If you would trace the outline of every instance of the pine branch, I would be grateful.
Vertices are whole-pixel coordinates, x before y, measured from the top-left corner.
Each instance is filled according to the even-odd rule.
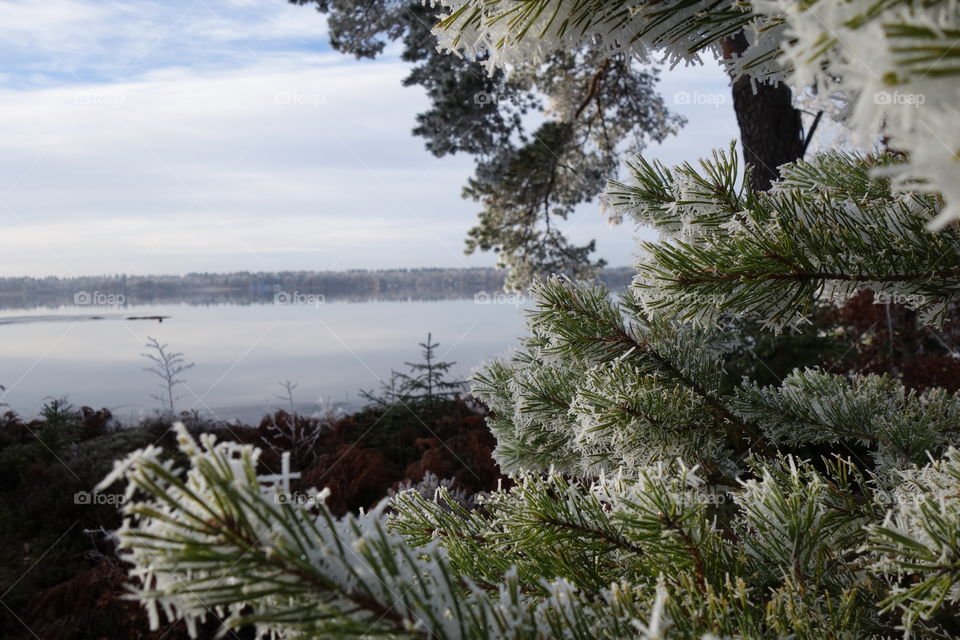
[[[892,158],[871,159],[836,153],[781,168],[784,178],[767,193],[744,199],[729,199],[729,177],[736,165],[727,155],[717,154],[711,163],[704,163],[704,177],[686,165],[666,174],[644,163],[635,164],[635,188],[621,187],[615,194],[624,210],[661,227],[667,235],[661,243],[645,242],[633,291],[646,309],[705,324],[714,323],[727,314],[755,318],[774,328],[803,321],[817,298],[844,300],[864,287],[918,310],[926,321],[938,321],[960,288],[960,233],[952,229],[933,235],[926,228],[939,212],[936,197],[893,193],[887,183],[870,178],[872,168],[891,166]],[[649,194],[680,193],[670,205]],[[708,200],[711,183],[718,198]],[[672,180],[655,187],[651,181]]]
[[[764,425],[764,431],[771,442],[792,447],[846,441],[870,447],[876,463],[875,473],[882,476],[894,475],[907,466],[924,463],[930,455],[939,455],[960,433],[960,397],[936,389],[921,395],[909,392],[899,383],[887,377],[865,376],[852,379],[815,370],[793,371],[777,388],[761,388],[753,384],[737,388],[733,405],[738,413],[747,419]]]
[[[229,628],[254,623],[262,633],[275,633],[300,637],[367,637],[371,634],[451,640],[456,639],[527,638],[530,629],[557,629],[574,624],[573,638],[622,637],[637,633],[633,623],[647,615],[617,592],[592,589],[582,594],[566,580],[539,581],[537,590],[523,589],[515,572],[506,571],[483,587],[455,572],[448,556],[438,544],[430,542],[413,547],[383,524],[381,508],[356,517],[334,518],[317,493],[312,509],[289,499],[282,488],[261,486],[255,472],[258,450],[232,443],[217,444],[212,435],[203,435],[198,445],[179,423],[176,427],[181,450],[191,464],[184,480],[171,461],[161,461],[162,450],[153,447],[134,453],[100,484],[105,487],[123,477],[128,483],[120,543],[140,585],[134,594],[149,607],[152,628],[159,626],[158,605],[172,621],[183,616],[192,634],[212,606],[224,612]]]

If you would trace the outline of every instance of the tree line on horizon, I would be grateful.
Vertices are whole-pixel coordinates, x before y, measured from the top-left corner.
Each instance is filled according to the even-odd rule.
[[[50,276],[42,278],[24,277],[0,278],[0,309],[72,306],[117,306],[166,302],[175,302],[200,305],[221,304],[260,304],[273,302],[278,294],[312,294],[345,301],[462,299],[503,291],[506,274],[502,270],[486,267],[472,268],[437,268],[377,270],[192,273],[184,275],[104,275],[63,278]],[[597,278],[613,290],[627,286],[632,276],[632,268],[603,269]]]

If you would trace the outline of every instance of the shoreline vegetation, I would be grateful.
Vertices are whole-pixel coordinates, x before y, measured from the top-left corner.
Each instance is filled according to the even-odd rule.
[[[309,500],[308,488],[327,487],[331,492],[326,504],[339,515],[370,508],[393,493],[412,487],[430,497],[440,485],[469,503],[477,492],[494,490],[502,478],[491,455],[495,442],[485,423],[486,408],[471,399],[459,397],[439,401],[432,407],[407,405],[371,406],[355,413],[331,419],[294,415],[280,409],[254,426],[211,421],[194,414],[159,414],[136,425],[121,424],[106,409],[78,408],[52,400],[37,418],[26,421],[10,411],[0,417],[0,535],[6,543],[0,549],[0,588],[10,609],[0,610],[0,637],[16,640],[31,638],[18,618],[45,640],[88,638],[184,640],[189,637],[183,623],[162,625],[156,632],[150,632],[145,608],[124,598],[129,578],[109,533],[120,526],[121,492],[94,493],[92,489],[112,468],[113,462],[138,449],[155,443],[176,457],[176,442],[171,426],[181,420],[192,434],[212,433],[220,440],[261,447],[260,474],[282,474],[284,454],[289,454],[292,494]],[[213,618],[197,637],[213,640],[221,624]],[[229,632],[226,638],[247,638],[248,634]]]
[[[60,278],[0,277],[0,310],[72,307],[76,306],[115,307],[165,303],[199,305],[233,304],[246,305],[276,303],[278,295],[302,295],[323,296],[324,301],[364,302],[370,301],[435,300],[470,299],[503,291],[506,275],[504,271],[492,268],[471,268],[463,269],[426,268],[375,270],[247,272],[221,273],[192,273],[184,275],[107,275]],[[596,279],[613,291],[628,286],[634,271],[628,267],[602,269]]]
[[[214,421],[195,412],[162,411],[135,423],[123,423],[105,409],[75,408],[63,400],[50,400],[37,417],[29,420],[0,405],[0,539],[0,590],[7,608],[0,608],[0,638],[58,640],[107,637],[116,640],[185,640],[190,636],[183,621],[165,622],[150,632],[146,610],[128,597],[130,567],[118,557],[113,534],[121,522],[122,487],[96,494],[93,489],[127,453],[152,445],[164,448],[164,459],[183,466],[172,425],[181,421],[193,437],[209,432],[219,440],[259,447],[258,475],[289,475],[291,495],[309,507],[310,488],[329,488],[326,504],[335,516],[366,510],[395,493],[412,488],[428,499],[441,487],[463,508],[476,508],[475,495],[513,486],[492,457],[497,442],[486,421],[495,415],[484,404],[463,393],[463,383],[446,377],[450,364],[435,358],[436,345],[428,334],[419,363],[407,363],[407,373],[392,371],[378,390],[362,393],[369,404],[350,414],[305,415],[282,409],[263,416],[258,425]],[[922,356],[908,346],[921,339],[915,315],[898,305],[876,305],[870,292],[863,292],[841,308],[823,308],[807,331],[775,341],[744,324],[741,335],[757,338],[747,352],[733,354],[726,364],[732,379],[751,378],[773,384],[794,367],[824,361],[843,371],[897,375],[906,387],[918,393],[935,386],[957,391],[959,360],[925,341]],[[253,640],[252,628],[232,630],[219,637],[222,620],[212,615],[198,628],[197,639]],[[847,334],[861,336],[853,350],[843,348]],[[286,382],[284,399],[293,402],[294,383]],[[942,339],[955,344],[957,335],[948,332]],[[895,335],[883,333],[897,326]]]
[[[396,492],[412,488],[429,498],[441,487],[470,509],[475,495],[508,483],[491,456],[496,443],[484,420],[490,414],[483,404],[463,392],[465,383],[446,378],[451,363],[437,361],[429,335],[419,363],[408,363],[409,373],[393,372],[379,390],[362,392],[368,404],[357,412],[307,416],[283,409],[264,416],[258,424],[225,423],[193,412],[160,411],[135,423],[121,422],[108,409],[76,408],[64,400],[49,400],[37,417],[28,420],[0,404],[0,535],[6,544],[0,546],[0,591],[8,608],[0,609],[0,638],[28,639],[27,627],[46,640],[107,637],[117,640],[184,640],[189,637],[184,623],[165,624],[151,633],[144,607],[126,598],[129,568],[117,557],[113,532],[120,524],[122,492],[95,492],[93,488],[112,468],[115,461],[144,446],[159,445],[177,459],[173,423],[181,421],[193,436],[209,432],[219,440],[254,445],[262,450],[257,473],[289,475],[291,495],[308,502],[311,488],[327,488],[331,494],[325,503],[338,515],[370,508]],[[197,637],[216,638],[221,622],[212,618]],[[227,633],[226,638],[252,638],[248,630]]]

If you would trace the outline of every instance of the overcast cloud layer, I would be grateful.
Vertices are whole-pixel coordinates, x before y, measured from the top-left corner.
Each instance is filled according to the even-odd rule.
[[[433,158],[410,133],[416,113],[428,105],[420,90],[400,86],[408,67],[393,56],[360,63],[328,49],[323,18],[311,8],[292,6],[281,0],[194,0],[119,2],[107,0],[53,0],[39,4],[8,0],[0,5],[0,249],[0,275],[76,275],[106,273],[179,273],[203,271],[364,268],[489,265],[492,256],[463,256],[463,237],[474,222],[477,206],[460,198],[461,187],[472,168],[468,158]],[[725,75],[712,66],[664,72],[661,89],[668,103],[691,120],[681,134],[648,154],[669,163],[696,159],[737,136]],[[629,264],[634,245],[631,227],[609,228],[597,205],[584,207],[566,226],[578,241],[597,238],[599,254],[614,265]]]

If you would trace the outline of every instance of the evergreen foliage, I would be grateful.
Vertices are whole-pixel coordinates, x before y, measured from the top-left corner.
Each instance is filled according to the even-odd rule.
[[[781,166],[781,179],[769,192],[755,193],[736,188],[737,164],[732,150],[703,162],[699,172],[687,164],[673,171],[641,159],[631,164],[633,184],[614,184],[609,192],[614,205],[640,223],[661,229],[664,239],[641,244],[646,256],[639,262],[635,288],[646,307],[675,315],[678,319],[710,323],[727,314],[760,319],[773,328],[806,319],[815,299],[849,300],[860,288],[872,289],[878,299],[898,300],[919,311],[926,323],[940,323],[960,283],[960,234],[954,226],[934,235],[923,232],[940,212],[940,200],[936,195],[891,192],[888,181],[870,178],[874,170],[899,164],[891,154],[867,157],[837,152],[822,154],[811,161]]]
[[[143,369],[159,378],[160,393],[150,396],[161,404],[161,410],[172,415],[176,414],[175,404],[179,397],[176,392],[177,387],[185,384],[185,380],[180,377],[184,372],[194,367],[195,363],[188,362],[182,352],[176,352],[171,350],[168,344],[161,344],[156,338],[148,337],[148,341],[145,346],[149,350],[140,354],[153,364]]]
[[[439,360],[435,352],[440,343],[432,343],[432,336],[429,332],[425,343],[418,343],[422,350],[422,360],[418,362],[405,362],[409,369],[409,373],[392,371],[388,380],[381,383],[380,394],[370,391],[364,391],[360,394],[376,407],[388,409],[404,409],[415,413],[421,410],[427,412],[434,410],[441,401],[452,399],[463,393],[467,384],[464,380],[448,380],[449,371],[457,363]]]
[[[781,179],[767,194],[745,192],[732,152],[672,169],[636,158],[628,183],[611,185],[607,196],[622,212],[663,232],[661,242],[643,244],[634,285],[616,299],[604,288],[557,277],[537,285],[528,334],[514,359],[489,365],[475,380],[474,393],[489,405],[498,461],[516,483],[482,497],[471,511],[440,489],[434,500],[410,490],[368,513],[336,519],[325,505],[322,491],[309,509],[279,498],[287,487],[257,479],[257,450],[180,433],[180,447],[190,465],[180,468],[151,446],[120,462],[103,484],[128,481],[120,539],[139,582],[135,595],[153,611],[194,622],[215,606],[231,626],[253,622],[261,633],[286,637],[523,638],[948,638],[960,636],[960,395],[935,388],[907,389],[896,375],[844,374],[825,366],[796,367],[776,382],[749,379],[742,355],[761,343],[747,327],[762,325],[770,341],[811,319],[818,305],[869,289],[880,303],[895,298],[931,327],[955,317],[960,255],[955,228],[927,232],[955,216],[957,126],[946,97],[955,96],[953,49],[944,42],[960,30],[957,2],[816,2],[671,0],[653,3],[574,0],[444,1],[451,14],[439,28],[447,48],[488,57],[491,66],[530,59],[586,40],[640,56],[659,48],[676,61],[692,60],[746,22],[756,29],[750,50],[733,67],[758,78],[816,79],[819,88],[845,90],[853,105],[852,126],[888,135],[900,152],[865,155],[833,153],[781,168]],[[899,71],[882,77],[889,86],[930,88],[910,121],[898,105],[867,109],[862,95],[878,86],[856,72],[862,58]],[[946,128],[932,136],[913,127],[933,121]],[[907,190],[904,175],[924,178]],[[947,152],[928,148],[937,135]]]
[[[656,89],[658,70],[650,65],[639,65],[628,55],[612,55],[588,41],[511,70],[510,74],[496,68],[489,74],[474,60],[466,60],[440,52],[430,31],[438,11],[420,0],[290,0],[295,3],[313,5],[326,16],[333,48],[359,58],[379,56],[389,41],[402,46],[402,59],[415,64],[403,84],[423,87],[431,106],[419,115],[413,133],[424,138],[426,148],[437,157],[465,153],[475,158],[475,169],[462,194],[479,205],[478,222],[467,234],[466,251],[495,251],[499,266],[507,268],[507,287],[520,289],[536,278],[562,271],[573,277],[593,277],[605,263],[593,257],[594,242],[576,244],[558,228],[577,206],[595,198],[618,169],[623,152],[638,153],[651,141],[661,142],[684,125],[686,119],[670,111]]]
[[[432,334],[428,334],[426,342],[418,344],[422,349],[422,362],[417,363],[405,362],[410,369],[411,374],[401,374],[401,379],[408,392],[422,397],[428,405],[432,405],[441,399],[451,398],[463,391],[465,385],[463,381],[446,379],[452,366],[457,363],[438,360],[435,352],[440,343],[432,343]]]
[[[705,54],[721,58],[732,75],[756,82],[786,81],[802,92],[812,85],[822,101],[838,100],[845,105],[842,116],[858,140],[869,141],[882,136],[890,147],[906,154],[905,161],[885,171],[900,188],[942,195],[946,203],[931,226],[939,228],[960,216],[960,167],[957,156],[960,132],[955,125],[960,99],[956,43],[960,21],[960,5],[952,0],[865,0],[859,3],[845,0],[664,0],[433,0],[446,11],[435,31],[443,49],[481,61],[491,70],[524,66],[553,54],[589,43],[611,54],[628,54],[644,59],[663,56],[671,65],[699,63]],[[742,55],[724,56],[723,39],[744,28],[749,45]]]
[[[6,542],[0,549],[0,638],[7,640],[73,640],[79,638],[109,638],[113,640],[188,640],[189,633],[181,620],[163,620],[157,629],[151,631],[145,609],[127,597],[127,567],[117,555],[112,531],[121,525],[121,491],[94,492],[93,488],[111,469],[115,460],[150,444],[160,445],[181,464],[187,460],[178,453],[170,414],[152,414],[140,422],[117,421],[108,410],[72,406],[63,399],[50,399],[35,418],[27,421],[11,411],[0,412],[0,536]],[[331,491],[325,506],[337,516],[373,506],[396,489],[415,489],[430,497],[439,485],[468,505],[476,492],[496,488],[498,475],[489,454],[494,442],[474,406],[460,399],[442,402],[435,412],[443,417],[434,421],[407,413],[389,416],[374,407],[328,420],[278,411],[255,426],[227,424],[186,411],[179,416],[191,434],[216,433],[219,439],[259,446],[258,474],[281,474],[285,452],[289,457],[289,472],[300,477],[289,483],[299,500],[308,498],[298,490],[322,483]],[[221,621],[214,615],[196,629],[197,638],[247,640],[254,637],[249,626],[220,634]]]

